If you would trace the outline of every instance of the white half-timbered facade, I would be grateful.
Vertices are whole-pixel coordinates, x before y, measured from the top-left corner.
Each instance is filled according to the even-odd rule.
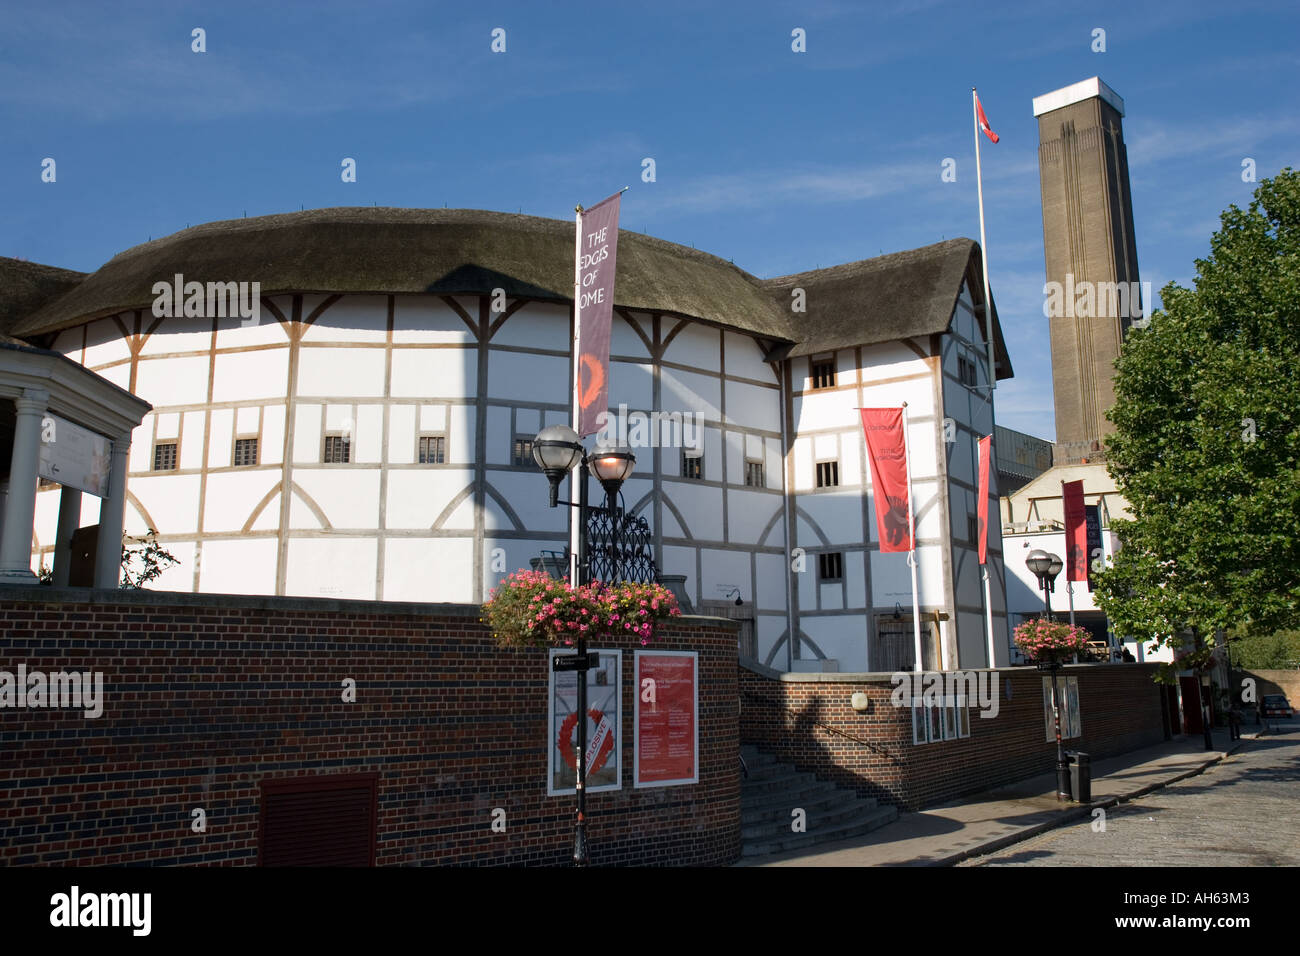
[[[64,355],[152,404],[129,448],[125,530],[136,536],[152,528],[179,563],[153,584],[157,589],[430,602],[481,602],[504,575],[566,545],[569,508],[547,508],[547,483],[532,460],[530,441],[543,426],[570,422],[572,223],[470,211],[346,209],[209,224],[127,251],[10,331]],[[621,489],[625,506],[650,524],[655,562],[664,575],[681,575],[694,609],[748,620],[748,654],[777,669],[895,670],[912,654],[911,586],[906,554],[880,554],[859,407],[907,405],[927,667],[987,667],[985,596],[975,550],[976,441],[993,430],[977,246],[966,239],[782,279],[759,280],[714,257],[637,234],[621,233],[610,366],[611,426],[634,447],[637,470]],[[160,316],[155,284],[179,277],[199,283],[258,283],[255,315],[216,313],[210,296]],[[990,569],[997,664],[1009,662],[996,477],[990,490]],[[50,563],[61,496],[56,485],[38,492],[32,567]],[[1011,375],[994,319],[998,377]]]

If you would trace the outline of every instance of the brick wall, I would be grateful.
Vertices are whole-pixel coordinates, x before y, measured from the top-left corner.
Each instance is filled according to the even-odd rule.
[[[912,811],[1054,769],[1056,745],[1047,743],[1041,680],[1046,674],[1031,667],[997,670],[998,715],[983,719],[972,705],[969,738],[913,745],[910,707],[895,708],[890,701],[894,687],[887,674],[783,674],[741,665],[741,743],[755,744],[806,770],[878,800]],[[1090,753],[1095,760],[1164,741],[1159,688],[1151,679],[1155,664],[1067,665],[1057,678],[1078,677],[1082,736],[1064,741],[1066,748]],[[859,691],[870,700],[866,712],[855,711],[849,701]]]
[[[547,658],[544,650],[501,650],[490,640],[475,607],[71,589],[30,588],[0,591],[0,671],[103,671],[103,715],[89,720],[79,710],[0,709],[0,864],[253,864],[258,852],[259,780],[299,775],[378,773],[377,864],[566,864],[572,857],[573,796],[547,797]],[[739,857],[737,648],[734,624],[707,618],[682,618],[660,631],[650,649],[699,651],[700,784],[633,790],[632,669],[638,642],[601,641],[623,649],[622,790],[588,795],[588,839],[592,864],[725,864]],[[206,810],[207,833],[191,832],[191,810]],[[506,832],[492,833],[492,810],[506,810]],[[344,678],[356,680],[356,703],[342,702]]]
[[[1261,700],[1263,696],[1273,694],[1283,694],[1294,707],[1300,706],[1300,669],[1251,669],[1243,670],[1233,669],[1233,685],[1239,692],[1242,677],[1250,677],[1256,680],[1256,701]]]

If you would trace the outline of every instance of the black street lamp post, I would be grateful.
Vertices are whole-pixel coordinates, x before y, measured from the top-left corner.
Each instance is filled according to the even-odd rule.
[[[1060,712],[1060,699],[1056,674],[1062,666],[1059,661],[1054,660],[1049,663],[1040,663],[1038,668],[1051,671],[1052,697],[1057,754],[1056,758],[1057,800],[1072,800],[1068,765],[1062,743]],[[1044,594],[1047,620],[1052,620],[1049,595],[1054,589],[1054,580],[1064,566],[1059,556],[1035,548],[1027,558],[1026,565],[1035,575]]]
[[[588,455],[575,430],[563,425],[552,425],[539,432],[533,443],[533,458],[550,481],[549,506],[554,507],[561,503],[577,509],[578,533],[577,538],[575,587],[591,583],[587,528],[589,511],[588,474],[595,475],[605,490],[612,520],[619,487],[635,468],[635,456],[626,449],[599,448]],[[585,829],[586,756],[587,742],[587,649],[585,632],[578,632],[576,653],[577,723],[575,792],[577,796],[574,853],[574,866],[587,866],[588,856]],[[559,483],[577,467],[578,502],[560,502],[558,496]]]

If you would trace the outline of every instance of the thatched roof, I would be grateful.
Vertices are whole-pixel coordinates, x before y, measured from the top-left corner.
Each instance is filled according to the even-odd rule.
[[[152,305],[152,285],[182,272],[188,281],[260,281],[262,296],[296,292],[387,293],[479,293],[502,287],[508,295],[571,302],[574,278],[573,222],[485,211],[344,207],[202,224],[128,250],[113,258],[65,299],[33,316],[17,333],[45,333],[119,311]],[[784,316],[752,276],[716,256],[636,233],[619,232],[616,305],[701,318],[779,338],[785,334]]]
[[[0,257],[0,341],[16,341],[6,334],[46,304],[60,297],[85,279],[87,274],[17,259]]]
[[[260,281],[262,296],[292,293],[405,293],[478,294],[502,287],[507,295],[568,303],[573,289],[573,222],[486,211],[357,207],[341,207],[203,224],[125,251],[9,331],[20,336],[43,335],[122,311],[152,306],[154,284],[182,273],[188,281]],[[979,251],[971,240],[954,240],[910,252],[764,281],[713,255],[637,233],[620,231],[615,305],[694,318],[755,333],[791,355],[944,331],[962,283]],[[789,290],[796,284],[809,290],[807,314],[791,313]]]
[[[764,285],[789,309],[794,288],[804,289],[806,313],[791,313],[793,345],[775,350],[773,358],[808,355],[854,345],[867,345],[944,332],[949,325],[964,279],[968,279],[977,304],[983,300],[979,246],[971,239],[957,238],[916,249],[764,281]],[[1011,369],[994,302],[994,340],[998,378],[1010,377]]]

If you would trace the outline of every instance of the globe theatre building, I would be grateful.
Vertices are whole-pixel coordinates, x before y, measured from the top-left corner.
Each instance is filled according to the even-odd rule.
[[[136,536],[151,528],[179,562],[152,585],[169,590],[431,602],[481,602],[504,575],[566,545],[568,509],[547,507],[547,483],[531,459],[530,440],[542,427],[571,419],[573,222],[481,211],[339,208],[204,224],[128,250],[85,277],[70,272],[44,302],[28,304],[1,332],[71,360],[152,406],[132,434],[126,469],[123,528]],[[880,554],[869,471],[857,407],[907,405],[916,525],[919,592],[928,666],[987,667],[986,611],[976,552],[977,439],[995,429],[987,372],[979,247],[967,238],[767,281],[703,252],[627,231],[620,233],[610,365],[610,412],[638,454],[635,471],[622,490],[626,509],[646,519],[658,569],[679,577],[695,610],[722,609],[747,621],[747,655],[780,670],[894,670],[911,651],[911,586],[906,554]],[[1000,527],[991,521],[989,565],[997,664],[1009,663]],[[52,563],[60,503],[58,486],[36,493],[32,568]],[[994,311],[996,375],[1013,374]],[[99,522],[98,503],[85,500],[80,523]],[[999,514],[995,479],[988,511]]]

